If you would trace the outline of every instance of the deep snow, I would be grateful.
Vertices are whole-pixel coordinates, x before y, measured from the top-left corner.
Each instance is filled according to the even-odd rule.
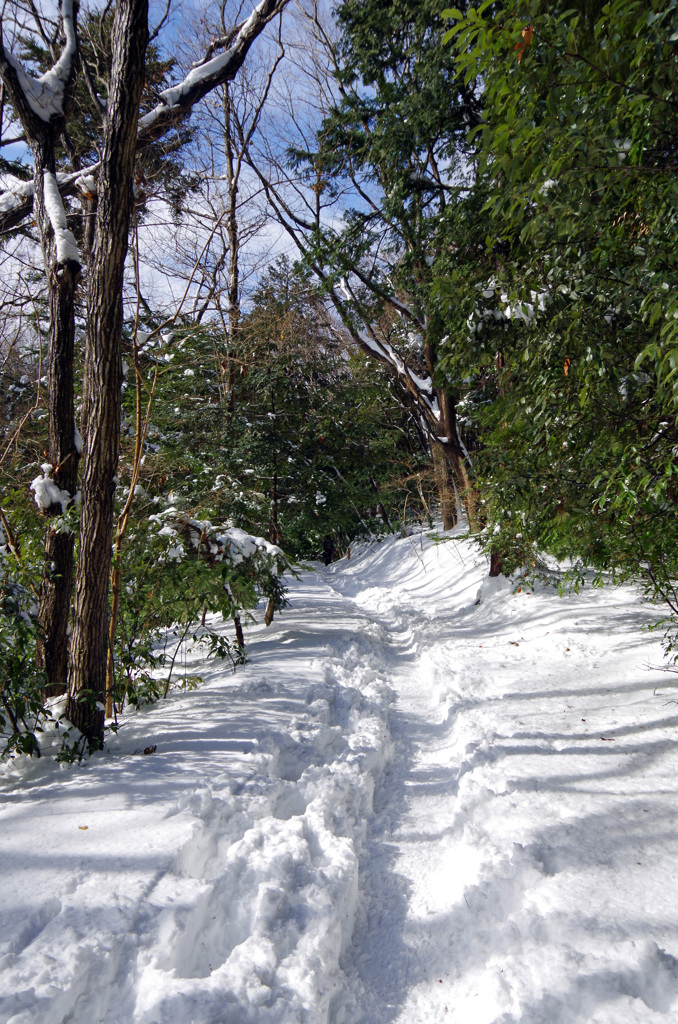
[[[661,646],[641,627],[659,614],[629,588],[590,590],[560,599],[552,590],[513,593],[509,580],[489,580],[485,562],[467,540],[392,539],[292,583],[290,607],[269,627],[249,630],[249,663],[234,675],[196,651],[186,653],[187,669],[202,674],[205,685],[129,717],[107,751],[75,769],[27,759],[5,767],[0,795],[0,1023],[5,1024],[326,1024],[542,1024],[678,1021],[678,831],[675,824],[677,677],[647,666],[661,664]]]

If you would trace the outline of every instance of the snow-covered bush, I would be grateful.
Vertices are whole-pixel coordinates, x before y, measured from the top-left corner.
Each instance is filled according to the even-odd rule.
[[[118,709],[126,702],[137,704],[153,701],[166,694],[172,679],[173,660],[167,655],[168,638],[193,636],[214,649],[214,654],[230,658],[234,665],[244,656],[236,638],[232,644],[222,638],[216,644],[212,634],[199,627],[208,612],[235,619],[242,612],[254,609],[262,597],[271,602],[275,611],[285,606],[285,589],[281,575],[291,569],[291,563],[277,546],[234,527],[213,525],[209,520],[199,520],[173,505],[161,512],[148,514],[147,500],[135,520],[133,537],[121,556],[124,585],[118,619],[115,652],[115,702]]]
[[[19,753],[40,755],[38,736],[49,714],[43,699],[44,673],[36,667],[36,651],[39,634],[35,588],[36,567],[31,560],[32,548],[30,544],[26,546],[22,557],[19,553],[16,538],[9,538],[6,530],[0,525],[0,760]]]

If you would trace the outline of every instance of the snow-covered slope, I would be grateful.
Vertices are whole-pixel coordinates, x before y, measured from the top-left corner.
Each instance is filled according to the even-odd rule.
[[[661,664],[660,646],[641,627],[658,615],[629,589],[590,591],[562,599],[550,591],[513,593],[508,580],[492,580],[469,542],[405,538],[386,542],[292,584],[290,607],[272,625],[250,631],[249,664],[233,675],[189,652],[189,668],[202,674],[206,685],[130,717],[108,751],[70,770],[44,760],[7,767],[0,792],[0,1022],[15,1024],[388,1024],[517,1024],[678,1020],[678,830],[676,826],[676,677],[647,667]]]

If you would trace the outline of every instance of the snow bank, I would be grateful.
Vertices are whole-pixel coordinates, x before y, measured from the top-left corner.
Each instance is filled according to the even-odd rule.
[[[300,609],[251,642],[251,662],[235,676],[185,650],[177,658],[187,672],[201,671],[208,681],[199,690],[126,718],[109,751],[80,768],[62,771],[46,762],[23,761],[4,767],[2,890],[0,894],[0,1020],[14,1024],[95,1021],[144,1024],[231,1024],[326,1021],[343,984],[338,960],[351,939],[358,898],[358,865],[375,786],[392,751],[387,721],[391,692],[374,671],[362,667],[359,647],[325,632],[326,606],[314,614],[310,593]],[[345,634],[352,632],[357,622],[345,622]],[[144,756],[142,750],[154,745],[158,752]]]
[[[647,666],[660,663],[660,646],[642,627],[659,614],[629,588],[590,590],[561,600],[552,590],[515,591],[508,579],[488,579],[486,563],[468,541],[407,537],[353,550],[352,557],[290,583],[290,605],[268,630],[255,626],[249,637],[250,662],[233,677],[188,648],[177,651],[176,672],[203,674],[205,685],[125,718],[108,751],[80,767],[61,770],[46,758],[5,766],[0,794],[0,1022],[6,1024],[325,1024],[661,1024],[678,1019],[678,835],[675,814],[678,749],[675,742],[677,677]]]
[[[419,544],[414,538],[369,552],[337,576],[336,586],[380,621],[400,650],[390,679],[399,699],[391,727],[397,753],[387,773],[381,804],[371,826],[363,875],[364,907],[344,968],[349,985],[335,1024],[427,1024],[438,1020],[458,1024],[643,1024],[678,1020],[678,837],[675,814],[678,749],[675,742],[677,677],[649,667],[662,665],[661,644],[643,629],[663,614],[630,588],[588,589],[561,599],[550,588],[515,592],[509,579],[488,579],[486,566],[467,543]]]

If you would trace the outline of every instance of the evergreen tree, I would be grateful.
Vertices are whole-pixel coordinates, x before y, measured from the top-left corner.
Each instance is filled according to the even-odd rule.
[[[316,196],[316,217],[311,225],[308,217],[296,218],[268,180],[263,181],[271,202],[331,297],[364,352],[390,368],[406,401],[417,403],[435,465],[445,529],[456,522],[457,494],[465,501],[472,529],[477,519],[471,461],[458,430],[456,403],[461,396],[459,382],[445,378],[438,366],[438,348],[445,331],[433,288],[435,262],[448,241],[439,232],[441,218],[465,188],[466,130],[476,122],[478,111],[473,91],[455,81],[453,56],[441,45],[441,21],[432,3],[365,4],[347,2],[337,10],[342,36],[331,54],[337,98],[318,131],[317,149],[299,148],[292,155],[306,185]],[[347,194],[354,197],[342,228],[324,223],[318,209],[335,199],[345,204]]]
[[[537,2],[520,8],[486,4],[466,15],[451,10],[460,73],[484,86],[483,124],[475,131],[486,242],[476,257],[451,254],[443,290],[457,315],[447,343],[445,361],[450,371],[474,376],[483,450],[480,460],[490,522],[508,568],[532,562],[542,549],[615,574],[615,578],[640,578],[676,609],[675,582],[678,578],[675,449],[678,439],[674,394],[676,278],[675,235],[678,204],[674,170],[678,140],[674,119],[676,13],[672,4],[547,5]]]
[[[323,296],[283,258],[267,272],[241,329],[241,365],[234,422],[230,425],[234,454],[254,475],[264,503],[258,513],[268,515],[267,534],[296,556],[317,557],[323,535],[334,531],[344,545],[357,535],[389,529],[401,516],[409,495],[417,494],[412,483],[401,482],[421,469],[425,456],[409,412],[405,412],[389,390],[388,377],[354,350]]]

